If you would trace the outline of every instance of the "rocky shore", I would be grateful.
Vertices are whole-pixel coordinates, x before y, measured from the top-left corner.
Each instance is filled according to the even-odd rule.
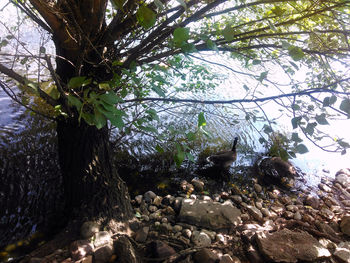
[[[336,173],[334,180],[322,179],[315,194],[306,190],[292,194],[274,187],[264,187],[255,180],[251,180],[244,191],[234,185],[230,185],[227,190],[209,194],[206,190],[206,182],[196,178],[189,182],[184,181],[179,184],[179,191],[177,195],[158,196],[152,191],[136,196],[132,202],[137,220],[129,224],[133,231],[131,235],[110,232],[106,229],[102,229],[96,222],[86,222],[81,226],[80,239],[71,242],[69,246],[57,247],[55,252],[45,256],[33,253],[23,258],[21,262],[78,262],[85,263],[124,262],[131,263],[135,262],[229,263],[249,262],[253,263],[266,262],[350,262],[350,169],[342,169]]]

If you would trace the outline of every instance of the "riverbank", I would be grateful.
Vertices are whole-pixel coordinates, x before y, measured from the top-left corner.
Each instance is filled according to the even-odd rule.
[[[110,232],[106,229],[101,229],[95,222],[86,222],[81,228],[82,233],[63,244],[50,242],[23,258],[20,262],[137,262],[192,262],[196,263],[221,262],[350,262],[350,169],[339,170],[334,179],[322,179],[316,193],[310,193],[308,189],[298,192],[283,191],[271,186],[262,186],[252,178],[243,192],[237,185],[227,184],[216,192],[207,192],[209,181],[196,178],[190,182],[181,181],[178,186],[179,192],[173,195],[159,196],[151,191],[136,196],[132,201],[137,220],[131,224],[133,232],[130,236]]]

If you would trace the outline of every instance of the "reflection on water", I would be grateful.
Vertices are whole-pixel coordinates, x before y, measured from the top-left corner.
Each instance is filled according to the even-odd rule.
[[[0,190],[0,237],[0,247],[16,240],[22,239],[30,235],[39,230],[45,229],[50,221],[62,208],[62,194],[60,191],[61,178],[59,173],[57,157],[56,143],[53,124],[35,116],[31,116],[23,112],[23,109],[15,105],[10,105],[8,100],[0,93],[2,102],[7,102],[7,105],[1,104],[0,143],[0,175],[1,179]]]

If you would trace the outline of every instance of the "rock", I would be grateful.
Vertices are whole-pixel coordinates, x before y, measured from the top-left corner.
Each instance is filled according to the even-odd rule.
[[[173,231],[176,232],[181,232],[183,228],[181,228],[183,227],[179,225],[175,225],[173,228]]]
[[[171,246],[162,241],[156,240],[157,241],[153,241],[149,244],[148,245],[148,250],[152,256],[152,257],[157,258],[167,258],[177,253],[176,252]]]
[[[250,218],[250,216],[248,214],[244,213],[242,214],[241,215],[241,220],[244,222],[248,221]]]
[[[97,263],[104,263],[109,262],[109,261],[112,256],[114,252],[113,247],[111,244],[109,244],[98,248],[98,249],[95,250],[94,257],[94,262]]]
[[[93,256],[92,255],[88,255],[88,256],[81,259],[82,260],[77,261],[77,263],[92,263],[93,261]]]
[[[249,205],[246,207],[249,213],[252,217],[258,221],[262,221],[263,220],[263,216],[261,212],[258,208],[257,208],[253,206]]]
[[[156,198],[157,195],[153,192],[152,191],[148,191],[144,194],[144,198],[145,202],[150,203],[152,202],[154,198]]]
[[[318,209],[320,204],[320,200],[317,198],[311,195],[309,195],[305,198],[304,203],[304,204],[310,206],[315,209]]]
[[[182,232],[183,236],[187,238],[191,238],[192,232],[190,229],[184,229]]]
[[[158,210],[157,206],[151,205],[148,207],[148,211],[151,213],[153,213],[157,211]]]
[[[195,263],[216,263],[219,259],[218,255],[209,249],[207,248],[203,248],[194,254],[193,258]]]
[[[257,209],[261,210],[263,207],[262,202],[257,202],[259,201],[255,202],[255,205]]]
[[[91,237],[96,233],[99,232],[100,225],[95,222],[91,221],[88,221],[83,223],[80,230],[80,234],[83,239],[87,239]]]
[[[336,257],[339,261],[343,263],[350,263],[350,242],[343,242],[339,243],[334,253],[333,252],[334,257]]]
[[[93,246],[88,240],[77,240],[73,242],[72,242],[70,246],[70,253],[71,257],[75,260],[78,260],[87,256],[93,254],[94,247]]]
[[[334,231],[332,227],[331,227],[327,224],[323,222],[319,221],[316,221],[315,224],[316,226],[319,230],[320,231],[334,237],[337,235],[335,231]]]
[[[159,207],[161,205],[162,201],[162,197],[158,196],[156,196],[153,201],[152,204],[155,206]]]
[[[327,219],[330,220],[334,217],[334,213],[330,210],[326,208],[322,208],[320,211],[320,214]]]
[[[296,205],[287,205],[286,208],[288,211],[295,212],[299,209],[298,208]]]
[[[192,233],[191,240],[196,246],[201,247],[207,247],[211,245],[211,239],[208,234],[207,234],[203,232],[195,231]]]
[[[302,218],[302,216],[298,210],[294,215],[293,219],[294,218],[296,220],[301,220]]]
[[[110,233],[106,231],[101,231],[96,233],[95,232],[94,239],[94,244],[95,248],[97,248],[107,244],[112,243],[112,239]]]
[[[330,257],[331,255],[329,251],[325,248],[312,236],[306,232],[303,231],[297,232],[290,231],[289,229],[285,229],[272,233],[256,233],[256,239],[260,252],[269,260],[275,262],[288,262],[309,261],[314,262],[318,259],[324,257]]]
[[[173,208],[175,212],[175,213],[179,213],[181,209],[181,206],[183,202],[184,198],[182,197],[176,197],[173,202]]]
[[[250,262],[259,263],[263,263],[265,262],[261,257],[258,251],[251,245],[249,245],[249,246],[246,253],[248,258]]]
[[[340,184],[344,187],[346,187],[350,185],[350,175],[348,175],[344,173],[341,173],[337,174],[335,178],[335,182],[339,183]]]
[[[273,206],[271,206],[271,210],[278,214],[280,214],[284,211],[284,207],[283,206],[275,205]]]
[[[140,205],[143,199],[143,196],[141,195],[137,195],[136,197],[135,195],[135,200],[138,205]]]
[[[194,189],[198,192],[202,192],[204,189],[204,182],[198,179],[192,179],[192,181],[191,182],[194,187]]]
[[[258,184],[254,184],[254,186],[253,186],[256,193],[261,193],[262,191],[262,186],[261,186]]]
[[[238,258],[234,256],[232,257],[228,254],[224,254],[221,258],[219,262],[220,263],[241,263],[241,262]]]
[[[324,190],[322,191],[326,192],[330,193],[332,190],[330,187],[322,183],[321,183],[318,185],[319,189]]]
[[[223,234],[218,233],[217,235],[216,233],[215,240],[218,242],[225,243],[225,238]]]
[[[146,226],[142,228],[137,231],[135,235],[135,241],[138,242],[144,243],[147,239],[150,227]]]
[[[129,240],[126,236],[120,236],[114,243],[114,247],[116,255],[118,255],[118,263],[138,263],[140,262],[139,257],[133,246]]]
[[[266,208],[262,208],[261,211],[262,214],[266,217],[270,217],[271,215],[270,211]],[[242,219],[243,221],[243,218]]]
[[[350,236],[350,216],[343,216],[341,220],[340,225],[341,232],[347,235],[348,236]]]
[[[237,204],[239,204],[243,202],[242,197],[239,195],[234,195],[231,197],[233,201]]]
[[[163,204],[167,206],[172,205],[173,201],[174,203],[175,197],[171,195],[168,195],[164,197],[163,196],[162,203]]]
[[[210,201],[195,200],[187,199],[183,199],[181,209],[178,217],[179,221],[198,226],[214,230],[219,229],[231,228],[233,224],[234,225],[238,225],[241,221],[240,217],[241,213],[240,210],[233,206],[230,200],[221,203]]]

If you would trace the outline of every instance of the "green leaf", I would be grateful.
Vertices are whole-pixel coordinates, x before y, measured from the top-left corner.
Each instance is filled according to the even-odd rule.
[[[82,103],[79,98],[76,97],[72,95],[68,95],[67,97],[69,105],[71,106],[75,106],[76,107],[78,111],[80,111],[82,106]]]
[[[315,120],[316,118],[317,123],[319,123],[321,125],[329,125],[328,121],[326,119],[326,115],[327,114],[323,113],[319,115],[316,115]]]
[[[162,153],[164,153],[164,150],[158,143],[155,148],[157,152]]]
[[[282,7],[276,6],[270,10],[275,14],[275,15],[280,16],[287,10],[280,8]]]
[[[190,153],[186,152],[185,154],[188,160],[194,163],[195,161],[195,160],[194,156]]]
[[[107,123],[107,121],[105,117],[101,112],[96,109],[94,111],[94,122],[97,128],[100,129],[106,125]]]
[[[103,94],[98,96],[98,98],[102,100],[106,103],[111,105],[115,105],[115,104],[123,102],[123,101],[124,100],[119,97],[113,92],[107,92]]]
[[[138,126],[139,129],[144,131],[154,133],[158,133],[158,131],[155,127],[151,126]]]
[[[219,51],[216,44],[215,45],[215,41],[214,43],[213,41],[209,39],[209,40],[206,41],[206,43],[208,48],[218,52]]]
[[[346,148],[350,148],[350,144],[342,140],[338,140],[337,142],[341,147]]]
[[[332,105],[337,101],[337,97],[334,95],[333,95],[330,97],[329,104]]]
[[[166,95],[163,90],[163,89],[156,85],[152,85],[151,89],[155,92],[161,97],[165,97]]]
[[[346,98],[347,99],[344,99],[341,103],[339,108],[346,113],[347,113],[347,114],[350,119],[350,99]]]
[[[301,109],[299,105],[294,103],[293,105],[292,103],[292,108],[295,112],[296,111]]]
[[[104,90],[110,90],[110,86],[109,83],[99,83],[99,89]]]
[[[308,151],[307,147],[303,144],[300,144],[296,146],[296,149],[297,153],[302,154],[304,154],[308,152]]]
[[[73,89],[85,86],[91,83],[91,79],[86,79],[86,77],[84,76],[78,76],[80,77],[75,77],[71,78],[69,82],[68,83],[68,87],[72,89]]]
[[[124,126],[124,123],[121,116],[119,115],[109,115],[111,116],[107,116],[112,125],[120,129]]]
[[[315,122],[311,123],[308,123],[305,129],[305,132],[311,136],[313,135],[314,131],[314,129],[317,125],[317,123]]]
[[[46,48],[42,46],[41,46],[39,50],[40,53],[45,54],[46,52]]]
[[[296,46],[291,46],[288,48],[288,52],[290,56],[291,56],[294,61],[298,61],[302,59],[305,55],[301,48]]]
[[[292,133],[292,137],[291,138],[293,141],[298,143],[302,141],[303,140],[299,138],[298,133]]]
[[[325,97],[323,101],[323,107],[326,107],[330,105],[330,97]]]
[[[151,27],[155,24],[156,20],[156,13],[155,13],[149,8],[143,5],[143,6],[140,7],[136,13],[136,17],[141,26],[147,29]]]
[[[126,0],[112,0],[112,3],[113,5],[116,9],[123,10],[123,6]]]
[[[87,124],[91,125],[95,125],[95,119],[93,114],[82,112],[81,115],[83,119],[84,119]]]
[[[185,44],[181,46],[181,50],[185,53],[189,53],[197,51],[196,50],[195,45],[191,43],[185,43]]]
[[[261,64],[261,60],[254,59],[252,62],[253,65],[257,65]]]
[[[262,144],[266,143],[266,142],[265,138],[261,137],[259,139],[260,144]]]
[[[184,45],[189,38],[189,28],[179,27],[174,30],[173,35],[174,42],[176,46],[176,47],[180,47]]]
[[[332,95],[333,96],[328,97],[330,96],[324,98],[323,103],[323,107],[326,107],[332,105],[336,102],[337,98],[336,96]]]
[[[192,141],[196,139],[196,134],[192,132],[188,132],[186,135],[187,139],[190,141]]]
[[[174,157],[175,162],[178,168],[179,167],[180,167],[185,158],[185,153],[182,149],[180,145],[177,142],[176,144],[177,152],[175,156]]]
[[[151,118],[151,119],[155,120],[160,121],[159,117],[156,110],[152,109],[148,109],[147,111],[146,109],[146,113],[148,113]]]
[[[235,36],[235,32],[233,28],[229,25],[226,25],[225,29],[223,30],[222,31],[222,35],[223,35],[225,40],[227,41],[231,41],[233,40]]]
[[[267,134],[271,133],[272,132],[274,131],[272,129],[269,125],[265,124],[263,128],[264,132]]]
[[[291,122],[292,122],[293,129],[296,129],[300,123],[302,118],[303,117],[298,116],[300,117],[296,117],[292,118]]]
[[[204,115],[203,111],[202,113],[201,111],[198,116],[198,127],[201,127],[206,125],[206,121]]]
[[[267,77],[268,73],[268,71],[264,71],[266,72],[262,72],[259,77],[258,80],[261,82]]]
[[[154,0],[154,2],[160,12],[161,11],[165,8],[164,7],[163,3],[159,0]]]

